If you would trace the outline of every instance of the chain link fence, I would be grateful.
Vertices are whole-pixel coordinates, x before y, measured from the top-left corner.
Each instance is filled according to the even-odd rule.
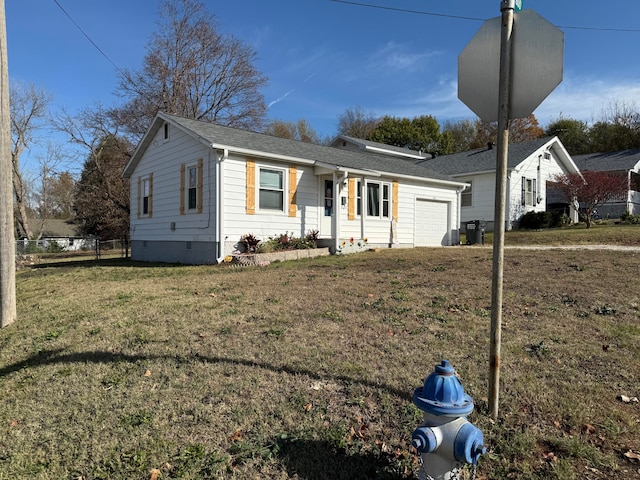
[[[37,240],[19,240],[15,241],[16,264],[18,268],[44,263],[60,262],[72,260],[84,260],[108,258],[127,258],[129,254],[127,241],[121,240],[102,240],[95,238],[73,239],[69,238],[53,239],[48,238]]]

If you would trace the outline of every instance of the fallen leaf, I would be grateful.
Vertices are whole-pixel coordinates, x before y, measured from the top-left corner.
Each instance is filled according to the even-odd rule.
[[[306,412],[308,412],[312,410],[313,406],[312,402],[307,404],[303,406],[305,407],[303,407]]]
[[[236,441],[240,440],[244,437],[244,433],[242,432],[243,431],[239,429],[235,431],[233,435],[228,438],[230,442],[231,441]]]
[[[561,424],[560,422],[556,420],[556,421],[553,422],[555,427],[557,428],[561,428]]]
[[[147,369],[144,374],[145,377],[150,377],[151,375],[151,371]]]
[[[595,433],[596,430],[594,426],[590,424],[583,424],[581,428],[583,432],[583,433],[590,434],[588,435]]]
[[[631,450],[630,450],[625,453],[624,454],[625,457],[631,459],[636,460],[640,460],[640,453],[634,452]]]
[[[636,403],[639,401],[637,397],[629,397],[625,395],[619,395],[618,398],[620,400],[624,403]]]
[[[552,462],[557,460],[557,459],[556,455],[552,452],[547,452],[549,453],[543,453],[543,458],[548,461]]]
[[[150,473],[151,473],[150,480],[158,480],[160,475],[161,475],[161,471],[157,469],[152,469]]]
[[[18,421],[14,419],[10,423],[10,427],[12,427],[12,428],[17,426],[18,425]]]

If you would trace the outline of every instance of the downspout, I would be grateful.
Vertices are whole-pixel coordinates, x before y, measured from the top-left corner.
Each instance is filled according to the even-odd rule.
[[[333,219],[334,223],[334,252],[338,252],[340,235],[340,225],[341,205],[339,201],[341,199],[341,195],[343,188],[343,183],[348,177],[348,172],[345,172],[338,180],[336,171],[333,174],[333,180],[334,184],[333,195],[334,215]]]
[[[511,212],[510,208],[511,200],[511,181],[512,171],[508,171],[506,181],[506,189],[505,196],[506,194],[505,207],[505,217],[506,225],[502,226],[506,231],[510,231],[512,228]],[[494,232],[496,227],[494,226]]]
[[[223,197],[224,199],[223,162],[229,157],[229,151],[226,147],[223,151],[222,155],[216,163],[216,189],[217,193],[216,200],[216,216],[217,236],[218,242],[217,263],[222,263],[224,260],[224,246],[226,241],[226,237],[224,237],[224,206]],[[218,158],[218,154],[216,152],[216,158]]]
[[[463,187],[459,187],[456,189],[457,203],[457,213],[456,211],[457,219],[457,230],[456,228],[457,234],[457,244],[460,244],[460,232],[462,224],[461,223],[461,195],[463,191],[464,191],[466,187],[464,185]],[[452,240],[452,245],[453,243],[453,238]]]
[[[631,174],[632,170],[630,168],[627,173],[627,193],[626,212],[627,212],[631,214],[632,213],[632,203],[631,182]]]

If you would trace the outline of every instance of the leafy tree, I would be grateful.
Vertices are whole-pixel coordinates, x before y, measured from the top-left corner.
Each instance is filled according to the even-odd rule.
[[[129,234],[129,181],[122,177],[122,172],[130,157],[131,145],[126,140],[113,136],[106,136],[99,140],[86,159],[80,178],[76,185],[74,206],[75,214],[74,220],[85,234],[98,236],[102,239],[124,239],[128,242]]]
[[[431,116],[420,116],[413,119],[384,116],[378,123],[376,127],[367,139],[372,141],[423,152],[437,152],[442,154],[448,153],[451,147],[452,141],[449,136],[443,136],[440,131],[440,127],[436,119]]]
[[[53,218],[68,219],[72,217],[74,213],[73,207],[74,203],[74,194],[76,183],[71,173],[67,171],[64,171],[53,175],[44,176],[42,180],[42,188],[39,197],[39,209],[43,218]]]
[[[591,152],[590,148],[589,127],[585,122],[568,118],[560,117],[548,125],[545,131],[546,135],[551,136],[557,136],[571,155],[579,155]]]
[[[543,137],[545,134],[544,130],[540,127],[535,115],[532,114],[525,118],[511,119],[509,122],[509,143],[519,143],[532,140]],[[495,144],[497,140],[497,122],[486,123],[479,119],[475,120],[476,136],[471,144],[471,148],[484,148],[490,142]]]
[[[346,110],[343,114],[338,117],[338,134],[361,139],[368,139],[377,126],[379,119],[372,112],[367,112],[361,107],[357,106]]]
[[[18,232],[30,239],[34,237],[34,230],[28,222],[32,212],[29,208],[30,185],[20,164],[21,156],[33,143],[35,132],[42,127],[42,120],[48,115],[48,106],[51,100],[51,95],[44,90],[36,88],[32,83],[11,83],[10,89],[11,149],[12,172],[15,213],[15,219]]]
[[[627,176],[610,172],[594,171],[584,171],[581,173],[573,173],[559,174],[553,177],[554,187],[563,193],[579,212],[580,217],[586,224],[587,228],[592,227],[591,218],[594,211],[601,205],[610,201],[618,200],[626,197],[628,187]]]
[[[640,146],[640,113],[636,107],[632,104],[624,102],[612,102],[608,107],[603,110],[598,121],[594,123],[590,130],[591,146],[591,152],[608,152],[639,148]]]
[[[118,93],[129,99],[127,105],[111,112],[119,123],[126,126],[133,135],[141,137],[155,115],[159,111],[238,128],[260,130],[267,111],[263,96],[259,90],[267,84],[267,79],[255,67],[256,54],[253,49],[236,38],[219,33],[216,17],[207,10],[204,3],[197,0],[164,0],[161,4],[158,30],[150,40],[141,70],[123,72]]]
[[[302,141],[302,142],[318,144],[321,143],[320,137],[305,119],[301,119],[296,122],[288,122],[280,120],[274,120],[269,123],[264,133],[270,135],[283,138]]]

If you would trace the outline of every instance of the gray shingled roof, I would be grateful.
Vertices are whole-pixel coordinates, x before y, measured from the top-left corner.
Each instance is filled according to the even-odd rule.
[[[495,171],[496,167],[497,154],[497,150],[494,145],[491,149],[487,147],[460,153],[440,156],[432,159],[420,160],[415,163],[440,173],[451,176],[484,172]],[[513,169],[536,151],[551,141],[553,137],[547,137],[530,141],[518,143],[510,144],[508,148],[508,169]]]
[[[391,175],[395,174],[419,178],[450,182],[458,182],[445,174],[436,172],[415,164],[404,159],[368,153],[353,152],[336,148],[297,141],[218,125],[211,123],[164,114],[160,114],[155,122],[155,128],[159,128],[158,119],[173,122],[206,143],[229,148],[230,150],[234,148],[308,160],[350,169],[374,171]],[[125,175],[130,175],[145,147],[145,141],[149,142],[150,138],[145,138],[132,158],[130,163],[125,170]]]
[[[399,147],[395,146],[348,136],[346,135],[340,135],[332,141],[332,144],[339,140],[344,140],[365,147],[379,148],[383,149],[403,155],[408,156],[420,156],[427,158],[428,155],[423,152],[419,152],[408,148]]]
[[[640,149],[622,151],[605,153],[597,153],[574,156],[573,159],[575,163],[581,171],[622,171],[635,170],[640,168]]]

